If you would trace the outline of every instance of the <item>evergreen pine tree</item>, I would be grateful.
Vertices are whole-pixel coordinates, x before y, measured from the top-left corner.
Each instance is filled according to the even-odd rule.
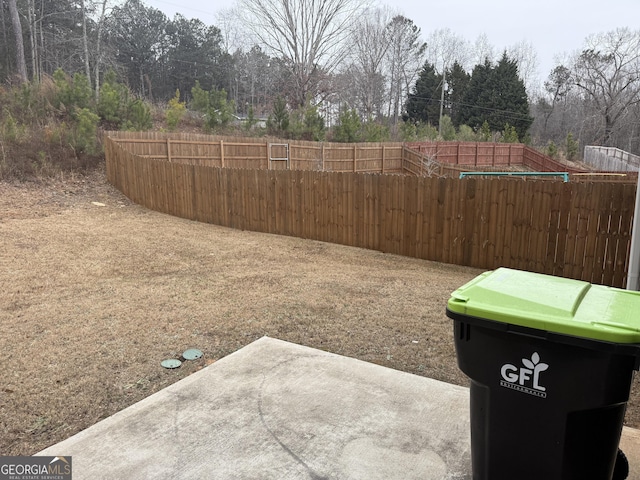
[[[411,94],[409,94],[406,106],[406,116],[405,121],[409,120],[414,123],[429,123],[435,126],[439,125],[440,104],[442,85],[442,77],[436,74],[435,67],[429,63],[425,63],[421,71]]]
[[[477,65],[473,70],[470,81],[459,110],[458,124],[466,124],[478,130],[486,120],[491,131],[502,131],[507,123],[514,127],[519,138],[524,138],[533,120],[529,113],[529,105],[524,83],[518,76],[517,63],[504,53],[501,59],[494,68],[487,59],[483,65]]]
[[[487,112],[486,107],[491,101],[491,95],[490,90],[492,66],[488,59],[483,64],[479,64],[475,66],[472,72],[470,81],[463,97],[462,103],[459,107],[456,124],[465,124],[475,129],[479,129],[487,119]]]
[[[456,61],[447,73],[447,90],[446,94],[448,109],[448,113],[452,120],[455,127],[459,129],[460,123],[460,110],[464,101],[464,97],[469,85],[471,77],[463,68],[460,64]]]
[[[517,62],[508,58],[506,51],[492,72],[491,79],[491,104],[486,106],[491,109],[488,116],[490,127],[495,131],[502,130],[507,123],[515,128],[519,138],[524,138],[534,119],[529,114],[529,104],[524,83],[518,76]]]

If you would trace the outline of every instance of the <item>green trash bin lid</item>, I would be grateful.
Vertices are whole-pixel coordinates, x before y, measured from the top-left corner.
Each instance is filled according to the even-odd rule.
[[[482,274],[453,292],[448,302],[448,309],[457,314],[589,339],[625,344],[640,343],[640,292],[636,292],[598,285],[593,285],[587,282],[504,268]]]

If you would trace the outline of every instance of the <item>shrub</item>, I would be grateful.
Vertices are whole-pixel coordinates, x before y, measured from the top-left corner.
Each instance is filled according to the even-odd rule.
[[[75,130],[75,143],[72,145],[77,151],[90,154],[95,154],[97,150],[96,145],[97,136],[96,133],[99,120],[99,116],[86,108],[77,110],[76,114],[77,124]]]
[[[179,90],[176,90],[175,96],[169,101],[168,106],[166,113],[166,119],[167,125],[170,131],[174,131],[185,114],[186,112],[186,106],[184,102],[179,102],[180,94]]]
[[[149,105],[141,99],[136,99],[128,103],[127,110],[127,117],[123,124],[123,128],[127,130],[140,131],[152,129],[153,124],[151,116],[151,111]]]
[[[227,93],[224,89],[218,90],[214,88],[209,93],[209,105],[205,117],[205,124],[209,129],[213,130],[219,127],[224,127],[228,125],[233,118],[233,113],[235,105],[233,101],[227,101]]]
[[[127,87],[117,82],[115,74],[111,69],[105,76],[103,83],[100,88],[99,98],[97,108],[98,113],[102,120],[114,128],[119,128],[126,119],[126,112],[129,101],[129,91]]]
[[[339,122],[333,131],[333,139],[337,142],[344,142],[346,143],[357,142],[361,140],[360,131],[362,125],[361,124],[360,118],[355,109],[346,109],[345,107],[339,116]]]
[[[478,141],[478,136],[471,127],[467,126],[469,125],[461,124],[459,128],[457,139],[464,142],[474,142]]]
[[[456,140],[457,135],[456,134],[456,130],[451,119],[448,115],[444,115],[441,120],[440,130],[441,134],[443,140],[447,141],[451,141]]]
[[[54,106],[60,110],[64,114],[73,116],[79,111],[83,109],[90,109],[93,105],[93,97],[91,87],[89,81],[86,76],[80,73],[75,73],[72,79],[60,68],[54,72],[54,81],[57,88],[58,92],[54,100]]]
[[[482,125],[479,132],[479,141],[486,142],[487,142],[491,141],[492,137],[492,133],[489,125],[487,121],[485,120]]]
[[[417,126],[413,122],[409,121],[405,121],[400,124],[399,132],[401,141],[408,142],[417,141]]]
[[[190,108],[195,111],[206,114],[209,108],[209,93],[203,89],[202,89],[198,80],[196,80],[195,86],[191,90],[191,94],[192,98],[190,104]]]
[[[578,154],[579,148],[579,143],[574,139],[573,134],[569,132],[566,139],[566,151],[567,159],[571,161],[575,160]]]
[[[519,141],[518,135],[515,127],[510,125],[509,123],[506,123],[504,129],[502,133],[501,141],[505,143],[518,143]]]
[[[4,114],[4,118],[2,122],[1,127],[2,137],[8,141],[19,144],[22,143],[28,139],[27,130],[26,126],[19,124],[14,118],[11,113],[5,110]]]
[[[418,140],[435,141],[438,139],[439,134],[438,129],[433,126],[429,123],[425,124],[418,124],[417,129],[417,134]]]
[[[318,114],[317,107],[307,104],[307,106],[299,108],[293,112],[290,118],[290,133],[294,138],[312,141],[320,141],[324,139],[325,131],[324,119]]]
[[[277,97],[273,105],[273,109],[267,120],[267,132],[273,135],[283,135],[289,130],[290,120],[289,112],[288,112],[285,100],[281,97]]]
[[[368,142],[381,142],[388,141],[390,137],[390,132],[387,126],[377,122],[371,120],[366,122],[362,125],[361,132],[361,136],[363,141]]]
[[[247,118],[243,126],[243,129],[247,132],[251,132],[258,121],[255,117],[253,106],[249,106],[248,111]]]

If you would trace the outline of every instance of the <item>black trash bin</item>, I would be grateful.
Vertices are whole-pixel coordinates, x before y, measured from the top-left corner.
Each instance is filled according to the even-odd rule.
[[[481,275],[454,292],[448,302],[447,315],[454,320],[455,343],[459,368],[470,378],[471,430],[473,480],[612,480],[631,382],[640,356],[640,293],[594,285],[585,282],[501,268]]]

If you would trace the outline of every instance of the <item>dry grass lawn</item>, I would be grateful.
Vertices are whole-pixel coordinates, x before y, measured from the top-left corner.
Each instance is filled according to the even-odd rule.
[[[451,323],[444,311],[450,292],[481,272],[474,269],[436,263],[314,241],[232,230],[167,216],[138,207],[106,183],[102,170],[91,175],[24,184],[0,183],[0,310],[2,366],[0,373],[0,455],[29,455],[64,439],[265,335],[453,383],[468,383],[456,366]],[[177,357],[188,347],[203,350],[204,357],[171,371],[159,366],[162,359]],[[627,417],[630,426],[640,426],[635,388]]]

